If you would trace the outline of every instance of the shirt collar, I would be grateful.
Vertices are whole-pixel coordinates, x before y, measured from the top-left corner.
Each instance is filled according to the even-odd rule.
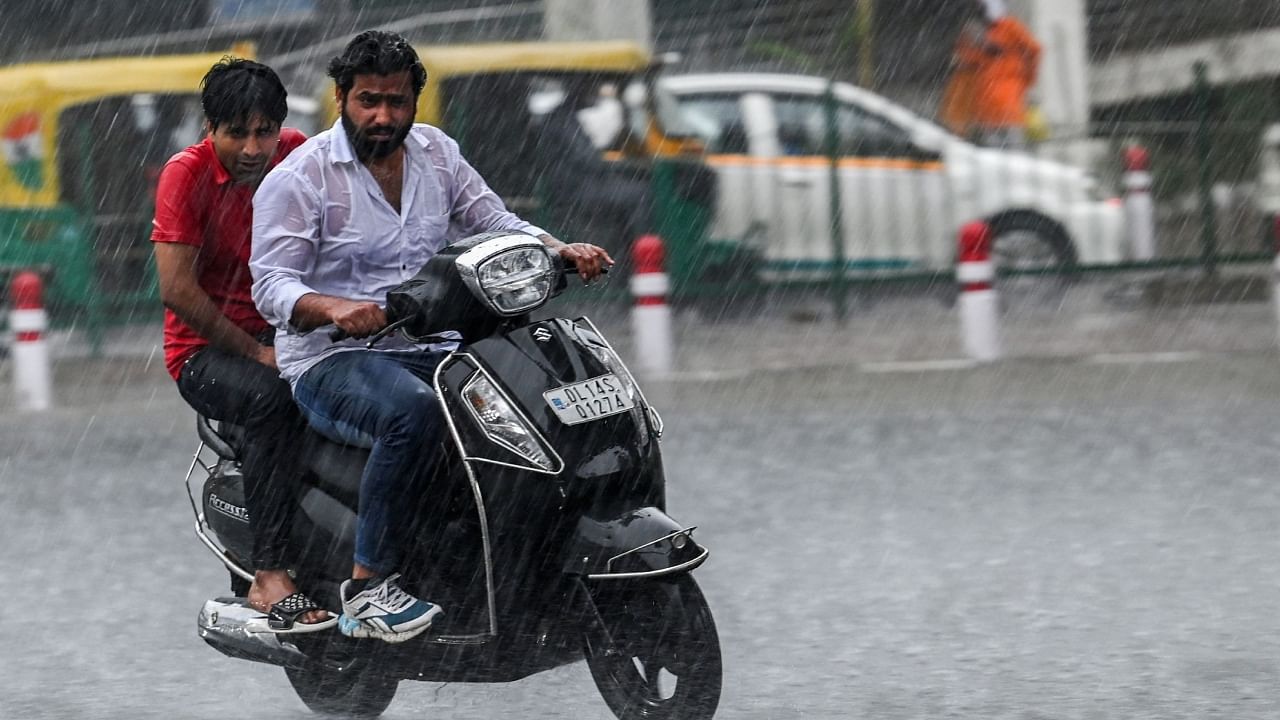
[[[354,151],[343,127],[341,118],[339,118],[330,131],[331,138],[329,159],[333,164],[350,163],[355,161]]]
[[[213,159],[213,178],[215,183],[220,186],[231,182],[233,178],[229,172],[223,165],[221,161],[217,156],[211,138],[206,136],[202,142]]]
[[[415,123],[406,139],[406,143],[417,147],[418,149],[425,150],[430,147],[430,142],[425,133],[416,132],[414,131],[419,125]]]

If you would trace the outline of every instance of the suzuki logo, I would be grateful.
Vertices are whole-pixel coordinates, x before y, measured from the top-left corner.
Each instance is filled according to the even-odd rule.
[[[533,333],[534,339],[540,342],[546,342],[552,339],[552,332],[544,327],[538,327]]]

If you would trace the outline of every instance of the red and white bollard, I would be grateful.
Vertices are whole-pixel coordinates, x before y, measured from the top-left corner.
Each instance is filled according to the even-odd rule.
[[[52,399],[49,355],[44,336],[47,325],[47,320],[42,301],[42,281],[36,273],[24,270],[14,277],[10,286],[10,294],[12,305],[9,317],[9,325],[14,337],[11,351],[15,396],[19,410],[42,410],[50,408]]]
[[[1149,155],[1146,149],[1139,145],[1130,145],[1124,152],[1125,172],[1123,180],[1125,191],[1124,205],[1127,230],[1130,244],[1132,259],[1136,261],[1150,261],[1156,257],[1154,206],[1151,194],[1152,180]]]
[[[998,320],[999,302],[994,286],[995,270],[991,257],[992,233],[986,222],[976,221],[964,225],[959,234],[959,254],[956,274],[960,289],[958,304],[960,316],[962,339],[966,353],[972,358],[981,361],[992,361],[1002,356]]]
[[[635,300],[632,312],[632,332],[637,371],[652,376],[669,373],[673,366],[673,349],[670,308],[665,300],[669,290],[669,280],[664,270],[665,250],[661,239],[655,235],[644,235],[636,240],[632,249],[634,273],[630,281],[630,289]]]

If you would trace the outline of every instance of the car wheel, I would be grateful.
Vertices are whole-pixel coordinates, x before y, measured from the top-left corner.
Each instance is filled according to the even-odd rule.
[[[1063,293],[1075,280],[1078,272],[1076,248],[1063,227],[1052,219],[1032,212],[1015,212],[998,215],[989,222],[993,236],[992,258],[997,272],[996,287],[1006,308],[1027,303],[1059,302]]]

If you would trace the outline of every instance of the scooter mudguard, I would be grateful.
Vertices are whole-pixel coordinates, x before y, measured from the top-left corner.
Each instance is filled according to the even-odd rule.
[[[593,581],[662,577],[691,571],[702,564],[710,552],[694,542],[691,535],[695,527],[683,526],[655,507],[641,507],[609,520],[599,520],[584,516],[579,521],[567,548],[563,569],[567,574],[581,576]]]

